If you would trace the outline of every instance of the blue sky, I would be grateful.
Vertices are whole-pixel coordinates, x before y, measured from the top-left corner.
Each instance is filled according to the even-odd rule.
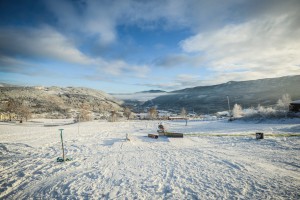
[[[110,93],[124,93],[155,89],[170,91],[191,87],[217,84],[226,82],[258,79],[300,74],[300,0],[229,0],[225,1],[187,0],[48,0],[0,0],[0,82],[23,85],[64,86],[78,86],[95,88]]]

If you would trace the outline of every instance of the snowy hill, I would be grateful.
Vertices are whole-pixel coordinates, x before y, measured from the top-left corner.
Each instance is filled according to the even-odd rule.
[[[45,117],[54,113],[56,113],[57,117],[61,117],[63,118],[70,114],[70,110],[80,110],[84,105],[86,110],[97,113],[110,112],[111,110],[122,111],[121,103],[108,94],[101,91],[96,90],[87,88],[73,87],[61,88],[63,87],[45,87],[40,86],[36,87],[0,87],[0,102],[2,105],[10,99],[29,106],[33,114],[38,114]]]
[[[6,83],[0,82],[0,87],[19,87],[16,85]]]
[[[148,106],[157,105],[159,109],[167,110],[176,108],[180,110],[183,107],[190,111],[202,112],[203,113],[211,113],[228,109],[227,96],[229,96],[231,108],[236,102],[246,108],[252,106],[256,107],[259,103],[264,106],[268,106],[276,104],[277,100],[282,97],[283,94],[288,93],[294,101],[300,99],[300,75],[296,76],[289,76],[277,78],[246,81],[237,82],[233,81],[218,85],[189,88],[168,93],[168,95],[160,96],[145,103],[144,106]]]

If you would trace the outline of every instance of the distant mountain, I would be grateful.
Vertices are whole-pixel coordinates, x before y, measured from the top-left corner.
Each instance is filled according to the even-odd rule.
[[[282,97],[283,94],[287,93],[291,96],[292,100],[296,100],[300,99],[300,75],[292,76],[246,81],[232,81],[222,84],[210,86],[202,86],[174,91],[146,102],[143,105],[144,107],[156,105],[158,109],[179,111],[183,107],[189,111],[193,111],[200,113],[213,113],[219,111],[227,110],[228,108],[227,96],[229,97],[231,109],[236,102],[245,108],[250,107],[255,107],[259,104],[265,106],[275,105],[278,99]]]
[[[0,82],[0,87],[19,87],[17,85],[9,84]]]
[[[145,91],[133,93],[111,93],[112,96],[124,102],[126,106],[129,105],[130,105],[131,108],[133,104],[138,104],[139,106],[142,101],[143,103],[147,101],[163,95],[168,93],[166,91],[158,90],[148,90],[150,91]]]
[[[145,91],[137,92],[138,93],[164,93],[167,91],[159,90],[147,90],[149,91]]]
[[[2,103],[2,109],[4,103],[11,99],[18,102],[29,105],[32,113],[42,115],[50,115],[55,112],[58,116],[63,117],[67,116],[71,110],[76,111],[80,111],[84,107],[85,110],[91,111],[95,113],[108,113],[113,110],[120,111],[124,110],[121,103],[111,96],[104,92],[92,89],[87,88],[75,87],[69,87],[65,88],[59,87],[44,87],[40,86],[34,87],[21,87],[0,87],[0,109]]]

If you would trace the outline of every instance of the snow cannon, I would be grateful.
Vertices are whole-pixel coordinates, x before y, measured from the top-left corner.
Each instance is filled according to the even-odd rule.
[[[65,159],[64,147],[63,140],[63,134],[62,134],[64,129],[59,129],[60,131],[61,140],[62,146],[62,157],[58,157],[57,160],[57,162],[71,161],[72,159],[71,158],[67,158]]]
[[[264,139],[264,133],[258,132],[256,134],[256,138],[257,140],[262,139]]]

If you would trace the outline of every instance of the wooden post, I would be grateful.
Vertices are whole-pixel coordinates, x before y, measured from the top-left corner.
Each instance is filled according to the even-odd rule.
[[[183,134],[181,133],[175,133],[169,132],[165,132],[165,136],[169,137],[178,138],[183,138]]]
[[[130,134],[126,133],[126,141],[130,141],[129,135]]]
[[[158,135],[152,134],[148,134],[148,137],[155,139],[158,139]]]
[[[256,134],[256,138],[257,140],[262,139],[264,139],[264,133],[257,132]]]

